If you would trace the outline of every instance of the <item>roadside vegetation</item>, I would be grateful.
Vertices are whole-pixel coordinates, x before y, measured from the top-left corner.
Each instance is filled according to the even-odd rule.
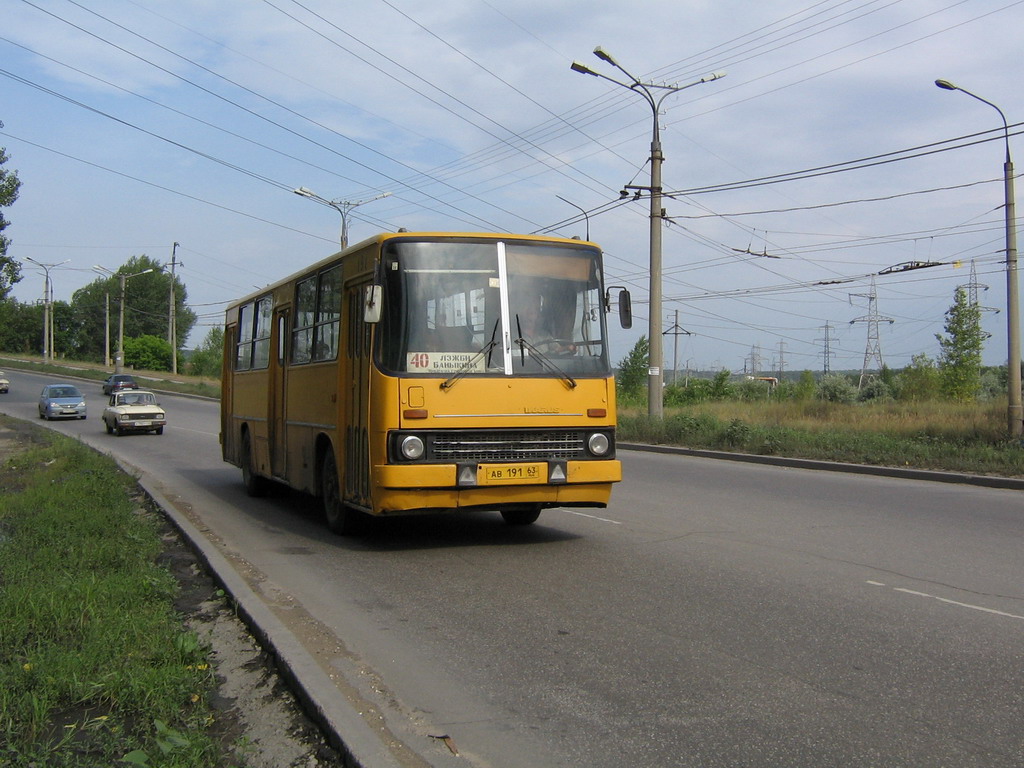
[[[983,338],[976,331],[976,309],[964,305],[964,297],[958,294],[950,311],[946,337],[939,337],[941,355],[937,361],[918,354],[907,367],[897,372],[886,368],[872,377],[837,372],[819,377],[808,371],[784,380],[769,376],[736,378],[724,370],[710,377],[680,376],[664,390],[664,419],[654,421],[647,416],[647,342],[643,336],[620,364],[617,379],[619,399],[618,440],[705,449],[896,467],[907,467],[985,475],[1024,477],[1024,444],[1008,437],[1006,367],[981,367],[978,350]]]
[[[235,764],[223,761],[214,733],[217,721],[209,700],[216,684],[208,650],[173,607],[178,583],[160,559],[166,522],[149,508],[130,477],[119,471],[113,461],[73,440],[33,427],[13,451],[0,461],[0,764],[14,768],[132,765],[145,766],[212,766]],[[16,421],[0,416],[0,429],[15,429]]]

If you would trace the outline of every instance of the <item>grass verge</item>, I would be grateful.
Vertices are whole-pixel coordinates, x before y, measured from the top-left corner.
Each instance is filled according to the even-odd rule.
[[[220,764],[216,743],[207,733],[215,717],[207,699],[216,686],[207,650],[194,632],[186,630],[172,603],[178,586],[168,569],[160,565],[162,518],[150,510],[131,479],[109,459],[68,438],[38,429],[3,461],[0,477],[0,764],[19,768],[44,765],[59,768],[102,765],[211,766]],[[0,428],[13,427],[14,421],[0,416]]]
[[[1004,403],[957,405],[949,403],[889,403],[848,405],[818,401],[770,403],[723,401],[667,411],[664,420],[653,420],[634,409],[620,409],[617,435],[618,441],[673,445],[697,449],[706,449],[893,467],[904,467],[1006,477],[1024,477],[1024,445],[1006,438],[1006,407]]]

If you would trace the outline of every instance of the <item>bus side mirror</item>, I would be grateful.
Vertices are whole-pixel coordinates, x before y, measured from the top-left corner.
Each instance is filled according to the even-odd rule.
[[[364,310],[363,317],[365,323],[374,324],[379,322],[381,317],[382,303],[382,286],[378,284],[367,285],[364,291]]]
[[[621,327],[625,329],[630,329],[632,325],[631,296],[628,290],[622,290],[618,296],[618,305]]]
[[[628,290],[622,286],[613,286],[606,289],[605,302],[606,310],[610,310],[611,305],[610,301],[610,297],[612,290],[618,290],[618,310],[621,328],[630,329],[632,325],[631,296]]]

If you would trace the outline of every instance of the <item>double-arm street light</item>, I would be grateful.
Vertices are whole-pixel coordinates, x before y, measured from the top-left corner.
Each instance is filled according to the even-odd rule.
[[[120,310],[119,319],[118,344],[115,359],[115,374],[123,373],[124,345],[124,328],[126,284],[126,280],[155,271],[152,267],[133,274],[116,273],[109,269],[95,264],[92,268],[98,272],[119,279]]]
[[[54,354],[53,350],[55,333],[52,307],[53,303],[53,290],[49,270],[67,263],[69,259],[53,264],[44,264],[26,255],[25,260],[43,269],[44,273],[43,326],[43,340],[42,353],[43,361],[53,360]]]
[[[348,246],[348,213],[355,207],[390,196],[391,192],[386,192],[372,198],[359,201],[331,200],[322,197],[306,187],[300,187],[292,191],[296,194],[302,196],[333,208],[341,214],[342,221],[341,225],[340,244],[342,251]]]
[[[724,77],[725,72],[715,72],[687,85],[667,85],[643,82],[627,71],[609,54],[599,46],[593,51],[596,56],[629,77],[629,83],[610,77],[575,61],[571,65],[572,70],[606,80],[639,94],[651,106],[653,121],[650,160],[650,187],[627,185],[627,189],[634,189],[638,193],[648,191],[650,195],[650,277],[648,410],[649,416],[661,418],[663,414],[663,369],[662,308],[662,223],[663,217],[661,167],[664,159],[660,138],[659,115],[662,102],[669,96],[685,89]]]
[[[999,113],[1004,125],[1005,149],[1004,175],[1005,213],[1005,253],[1007,288],[1008,393],[1009,400],[1008,413],[1008,426],[1011,439],[1021,438],[1024,427],[1024,408],[1022,408],[1019,294],[1017,262],[1014,183],[1014,173],[1010,150],[1008,122],[1002,110],[995,104],[971,92],[948,81],[939,79],[935,81],[936,86],[945,90],[960,91],[993,108]]]

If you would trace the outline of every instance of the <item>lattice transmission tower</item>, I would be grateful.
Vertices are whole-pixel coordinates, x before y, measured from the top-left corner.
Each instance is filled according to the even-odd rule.
[[[864,360],[858,385],[858,390],[862,388],[869,367],[869,363],[873,360],[877,365],[877,370],[881,372],[883,365],[880,344],[879,323],[883,321],[893,325],[894,319],[879,315],[877,305],[877,297],[874,277],[871,278],[870,294],[850,294],[851,304],[853,297],[868,298],[868,315],[849,321],[851,325],[860,322],[867,323],[868,329]]]

